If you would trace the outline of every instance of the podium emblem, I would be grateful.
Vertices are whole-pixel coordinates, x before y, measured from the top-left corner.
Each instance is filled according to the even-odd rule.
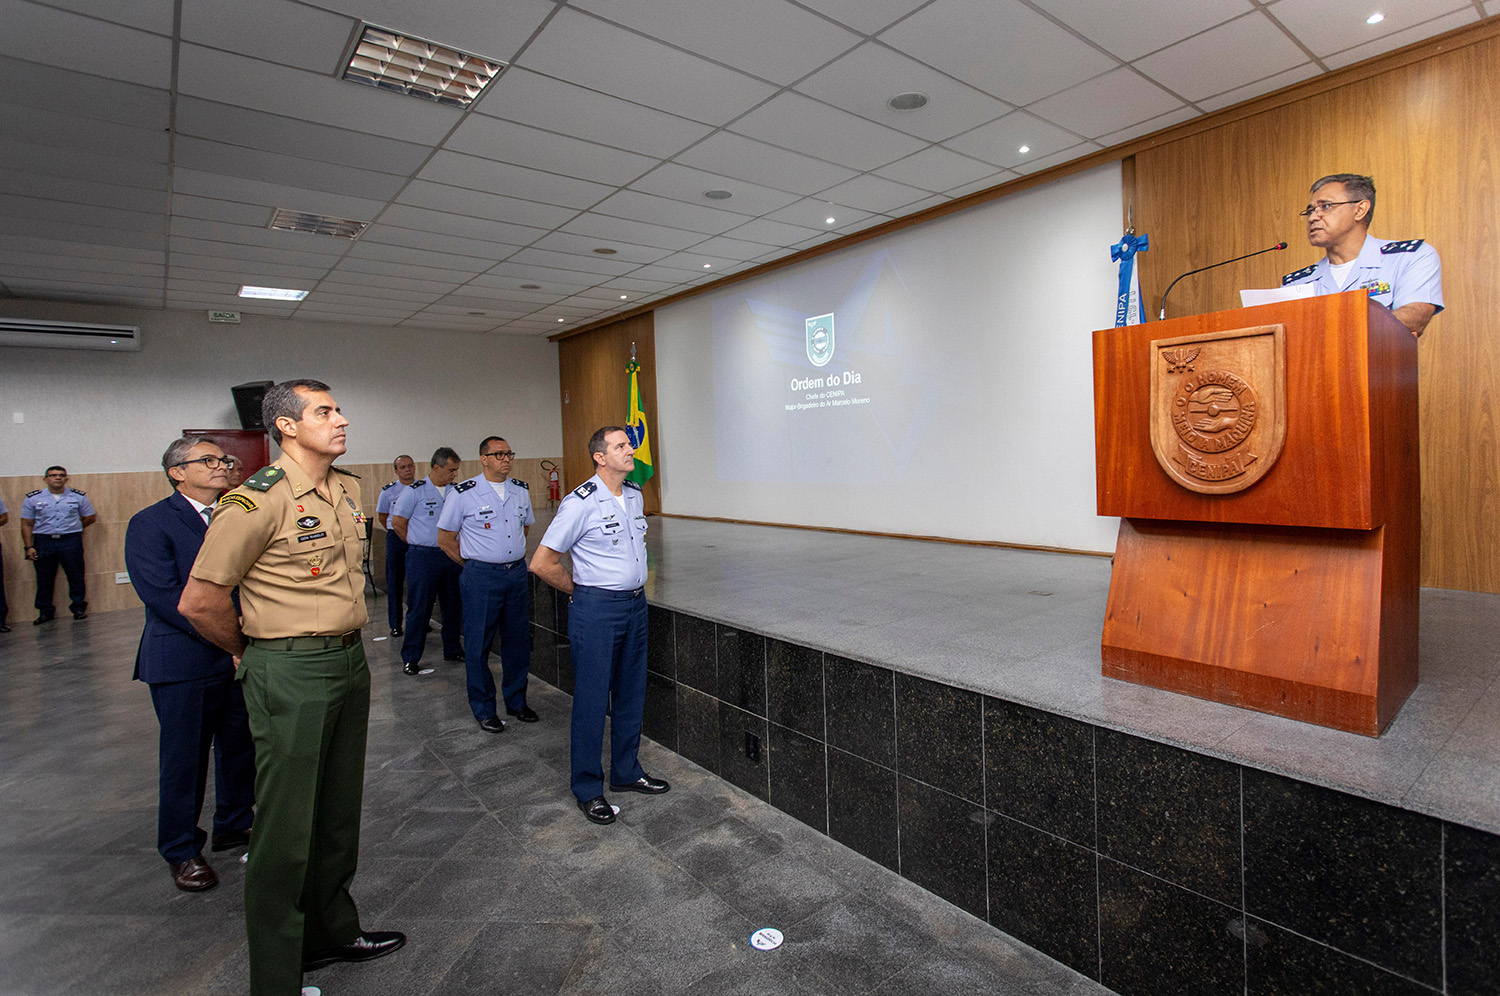
[[[1266,475],[1282,453],[1286,428],[1285,354],[1284,326],[1277,324],[1152,341],[1150,437],[1153,451],[1165,472],[1180,486],[1204,494],[1227,494],[1247,489]]]

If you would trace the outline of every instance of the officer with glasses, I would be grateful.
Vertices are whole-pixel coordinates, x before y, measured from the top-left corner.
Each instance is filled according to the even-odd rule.
[[[1308,243],[1326,251],[1324,260],[1282,277],[1282,285],[1314,284],[1316,294],[1330,294],[1359,289],[1390,310],[1414,335],[1420,336],[1434,315],[1443,310],[1440,259],[1435,249],[1423,240],[1386,240],[1368,234],[1377,198],[1372,177],[1348,173],[1324,176],[1311,185],[1312,201],[1298,214],[1306,220]]]

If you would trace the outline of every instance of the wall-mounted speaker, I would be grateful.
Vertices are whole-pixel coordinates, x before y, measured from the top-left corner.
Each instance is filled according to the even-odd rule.
[[[266,429],[262,417],[262,401],[268,389],[275,383],[268,380],[241,384],[231,388],[236,409],[243,429]]]

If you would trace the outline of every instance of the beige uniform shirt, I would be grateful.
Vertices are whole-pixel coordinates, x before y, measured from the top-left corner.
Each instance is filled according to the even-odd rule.
[[[361,560],[364,520],[357,477],[331,470],[326,483],[334,499],[332,504],[314,489],[306,472],[286,455],[220,499],[190,576],[226,587],[239,585],[244,634],[257,639],[340,635],[359,628],[367,621]]]

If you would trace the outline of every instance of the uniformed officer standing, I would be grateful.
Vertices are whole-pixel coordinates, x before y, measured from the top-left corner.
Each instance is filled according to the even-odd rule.
[[[1320,178],[1312,186],[1313,201],[1299,214],[1306,219],[1309,244],[1326,250],[1324,260],[1282,277],[1283,285],[1313,284],[1318,295],[1361,289],[1387,308],[1418,337],[1432,318],[1443,309],[1440,260],[1436,250],[1421,239],[1394,241],[1368,235],[1377,195],[1372,177],[1355,174],[1335,174]]]
[[[400,455],[392,463],[398,480],[384,485],[377,499],[376,513],[380,527],[386,531],[385,544],[385,569],[388,619],[391,637],[401,636],[404,613],[406,542],[389,528],[388,519],[392,508],[403,487],[410,487],[415,481],[415,463],[411,455]]]
[[[11,631],[7,623],[8,613],[8,604],[4,589],[3,544],[0,544],[0,633],[7,633]],[[0,498],[0,528],[7,524],[9,516],[8,509],[2,497]]]
[[[515,454],[503,437],[489,436],[479,446],[482,473],[455,486],[438,520],[438,544],[449,558],[462,566],[460,584],[463,612],[469,706],[482,729],[492,733],[502,732],[505,724],[497,715],[496,689],[488,658],[497,634],[501,642],[502,677],[501,692],[507,714],[532,723],[539,717],[526,703],[530,655],[529,588],[524,559],[528,527],[535,522],[527,483],[508,478]]]
[[[461,464],[457,451],[449,447],[440,447],[433,453],[429,476],[401,490],[393,505],[389,521],[392,530],[408,544],[406,570],[408,585],[408,608],[401,654],[406,675],[418,675],[434,601],[440,605],[442,614],[441,631],[444,660],[462,662],[465,658],[461,642],[462,612],[459,585],[460,568],[438,547],[438,520]]]
[[[263,418],[284,455],[220,499],[178,608],[200,634],[237,657],[256,754],[257,814],[244,887],[252,996],[297,996],[303,973],[340,961],[363,961],[390,953],[406,942],[399,932],[363,932],[349,889],[357,865],[370,684],[360,630],[366,619],[361,561],[364,525],[357,479],[331,465],[346,449],[345,420],[324,383],[298,379],[273,386],[263,398]],[[243,630],[230,595],[239,585]]]
[[[68,582],[71,611],[75,620],[86,619],[87,606],[83,540],[82,531],[97,520],[96,511],[84,492],[67,487],[68,473],[62,466],[51,466],[45,471],[46,488],[27,493],[19,513],[25,557],[34,563],[36,578],[35,606],[39,614],[33,625],[41,625],[53,620],[56,611],[53,599],[57,568],[61,565]]]
[[[531,563],[531,572],[570,597],[568,628],[575,678],[571,732],[571,786],[581,810],[592,823],[611,824],[616,816],[603,791],[601,752],[606,710],[611,715],[611,789],[655,794],[669,791],[668,782],[647,776],[639,764],[638,751],[646,687],[648,616],[644,587],[647,571],[645,536],[647,527],[639,485],[624,479],[634,466],[633,449],[623,428],[608,425],[596,431],[588,443],[596,474],[564,498]],[[572,575],[561,566],[560,554],[571,553]]]

